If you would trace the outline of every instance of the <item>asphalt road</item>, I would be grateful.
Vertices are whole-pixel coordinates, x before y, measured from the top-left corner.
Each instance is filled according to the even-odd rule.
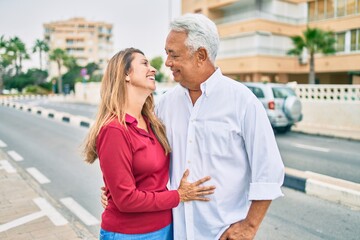
[[[277,141],[285,166],[304,171],[310,171],[358,183],[360,183],[360,150],[360,141],[354,141],[343,139],[309,135],[293,132],[289,132],[285,134],[276,134]],[[77,103],[61,102],[56,102],[45,99],[34,99],[32,100],[21,100],[19,101],[30,105],[39,106],[69,113],[75,115],[79,115],[94,119],[97,110],[97,106]]]
[[[360,183],[360,141],[354,141],[343,139],[308,135],[300,133],[290,132],[285,134],[277,134],[276,138],[283,161],[286,167],[292,168],[304,171],[310,171],[350,181]]]

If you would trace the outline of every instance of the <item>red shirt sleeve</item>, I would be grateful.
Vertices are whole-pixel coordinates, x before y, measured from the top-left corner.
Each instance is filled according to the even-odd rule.
[[[136,182],[132,170],[132,148],[129,136],[126,129],[118,128],[109,126],[105,126],[100,132],[97,139],[97,149],[101,168],[106,186],[110,192],[111,198],[120,212],[149,212],[167,210],[175,207],[179,204],[180,200],[178,192],[176,190],[159,192],[138,190],[136,186]]]

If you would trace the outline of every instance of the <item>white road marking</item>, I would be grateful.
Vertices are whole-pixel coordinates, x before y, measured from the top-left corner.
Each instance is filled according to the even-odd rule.
[[[25,216],[12,221],[4,224],[0,225],[0,232],[3,232],[15,227],[17,227],[24,224],[39,218],[45,216],[45,213],[40,211],[41,212],[36,212]]]
[[[3,169],[9,173],[15,173],[16,171],[16,169],[8,162],[10,161],[4,160],[0,160],[0,170]]]
[[[35,198],[37,199],[33,199],[33,200],[43,212],[47,213],[46,214],[53,223],[56,226],[60,226],[65,225],[69,222],[49,203],[48,203],[46,199],[42,198]]]
[[[323,152],[329,152],[330,150],[331,149],[325,148],[324,148],[312,146],[300,144],[291,144],[294,146],[299,148],[311,150]]]
[[[16,152],[14,151],[9,151],[7,152],[14,161],[23,161],[24,159],[23,157]]]
[[[42,210],[19,218],[4,224],[0,225],[0,233],[27,223],[31,221],[35,220],[44,216],[47,216],[52,221],[55,226],[59,226],[67,224],[68,222],[61,214],[57,212],[55,208],[50,205],[44,198],[35,198],[33,200],[37,206]]]
[[[7,147],[7,144],[1,140],[0,141],[0,147],[5,148],[3,147]]]
[[[27,168],[26,171],[28,172],[41,184],[49,183],[50,181],[47,177],[43,175],[40,171],[33,167],[29,168]]]
[[[72,198],[68,197],[69,198],[64,198],[60,199],[61,202],[82,221],[88,226],[93,225],[99,224],[99,220],[97,219],[92,215]]]

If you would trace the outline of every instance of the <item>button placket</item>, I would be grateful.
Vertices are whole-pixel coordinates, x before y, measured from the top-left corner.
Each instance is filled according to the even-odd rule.
[[[201,103],[203,100],[203,96],[202,94],[196,102],[194,106],[190,103],[189,107],[190,115],[188,126],[187,134],[186,157],[186,168],[190,170],[190,175],[188,179],[191,182],[196,181],[191,176],[192,169],[194,165],[192,158],[197,151],[197,146],[195,143],[195,130],[196,120],[199,110]],[[185,216],[185,222],[187,239],[194,239],[194,225],[193,206],[193,202],[187,202],[184,204]]]

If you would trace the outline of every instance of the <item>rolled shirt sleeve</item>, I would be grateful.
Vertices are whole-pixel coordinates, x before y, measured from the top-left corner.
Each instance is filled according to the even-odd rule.
[[[254,98],[246,107],[243,120],[243,127],[245,143],[251,170],[251,179],[249,191],[249,200],[272,200],[284,195],[281,190],[284,179],[284,166],[282,160],[276,141],[273,130],[268,119],[266,112],[260,101]]]

